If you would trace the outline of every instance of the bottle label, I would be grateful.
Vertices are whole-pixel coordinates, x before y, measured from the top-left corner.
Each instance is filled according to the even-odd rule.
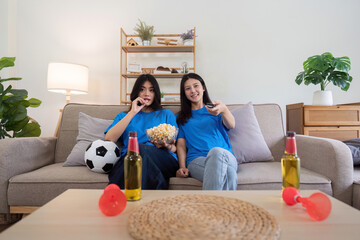
[[[291,154],[295,154],[297,151],[296,146],[296,142],[295,138],[287,138],[286,143],[286,150],[285,148],[286,153]]]
[[[137,138],[129,138],[129,142],[128,151],[139,153],[139,149],[138,142]]]

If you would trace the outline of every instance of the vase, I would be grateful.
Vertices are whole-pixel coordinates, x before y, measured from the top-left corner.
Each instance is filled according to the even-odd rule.
[[[143,41],[143,46],[150,46],[151,45],[151,41],[149,40],[143,40],[142,43]]]
[[[193,39],[187,39],[183,40],[183,45],[193,45],[194,42]]]
[[[327,90],[326,91],[322,91],[318,90],[320,91],[315,91],[313,95],[313,105],[333,105],[333,101],[332,92]]]

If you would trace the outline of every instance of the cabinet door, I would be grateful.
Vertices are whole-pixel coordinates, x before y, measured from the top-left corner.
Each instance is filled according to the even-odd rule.
[[[353,125],[360,125],[360,106],[330,106],[326,107],[322,106],[304,106],[304,126],[335,126],[348,125],[346,126]]]
[[[327,138],[336,139],[342,141],[360,137],[360,127],[304,127],[304,135]]]

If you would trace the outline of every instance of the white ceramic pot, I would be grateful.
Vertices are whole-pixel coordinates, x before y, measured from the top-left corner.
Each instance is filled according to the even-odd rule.
[[[333,92],[325,90],[327,91],[315,91],[313,95],[313,105],[333,105],[333,100],[332,93]]]
[[[183,45],[193,45],[194,43],[193,39],[185,39],[187,40],[183,40]]]
[[[149,40],[143,40],[143,46],[150,46],[151,45],[151,41]]]

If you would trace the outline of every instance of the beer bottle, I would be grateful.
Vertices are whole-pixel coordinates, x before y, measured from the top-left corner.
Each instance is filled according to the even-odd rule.
[[[290,186],[295,188],[300,189],[300,159],[297,155],[296,142],[295,138],[296,134],[295,132],[287,132],[286,141],[286,147],[285,152],[281,160],[282,172],[282,190],[286,189],[285,188]]]
[[[142,175],[142,159],[139,153],[139,148],[137,136],[137,132],[131,131],[129,134],[129,138],[127,154],[124,159],[124,166],[125,188],[125,193],[127,200],[133,201],[140,200],[142,197],[141,187]]]

